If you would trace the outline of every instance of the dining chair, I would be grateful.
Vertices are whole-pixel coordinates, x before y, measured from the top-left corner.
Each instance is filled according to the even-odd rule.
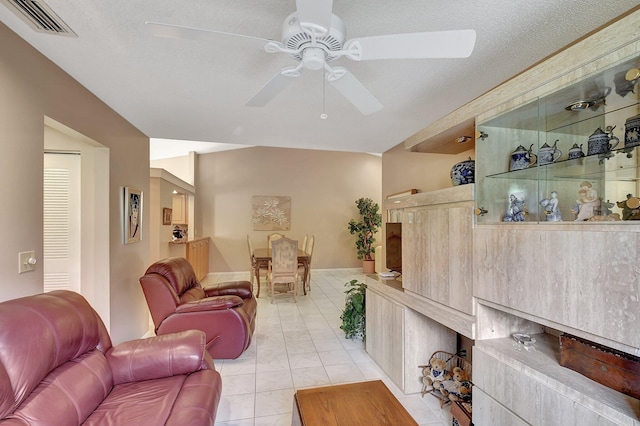
[[[268,245],[267,243],[267,248],[272,248],[271,244],[272,244],[273,241],[286,237],[282,234],[278,233],[273,233],[268,235],[267,239]]]
[[[313,234],[309,239],[306,248],[305,252],[309,258],[307,264],[300,262],[298,265],[298,273],[302,275],[304,292],[310,291],[310,283],[311,265],[315,239]],[[306,280],[304,279],[306,276]]]
[[[301,246],[299,246],[299,249],[306,252],[306,248],[308,237],[305,233],[305,235]]]
[[[297,258],[298,246],[298,242],[285,237],[272,241],[272,255],[269,264],[269,279],[268,279],[271,295],[271,303],[273,303],[276,296],[283,294],[291,294],[295,302],[297,302],[298,263]]]
[[[260,265],[256,265],[258,261],[254,258],[253,253],[253,247],[249,235],[247,235],[247,245],[249,254],[250,264],[250,271],[249,269],[250,277],[250,281],[252,286],[256,278],[258,282],[261,280],[258,278],[264,276],[268,281],[268,265],[262,261]],[[260,292],[260,288],[258,286],[256,293],[256,297],[259,297]]]

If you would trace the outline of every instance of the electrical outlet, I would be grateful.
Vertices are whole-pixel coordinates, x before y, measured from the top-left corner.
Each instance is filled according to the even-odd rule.
[[[27,251],[25,252],[19,252],[19,273],[29,272],[35,270],[37,261],[35,257],[35,251]]]

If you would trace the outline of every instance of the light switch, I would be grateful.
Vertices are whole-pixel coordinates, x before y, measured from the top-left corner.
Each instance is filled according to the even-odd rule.
[[[19,273],[29,272],[30,271],[34,271],[36,267],[37,260],[35,257],[35,251],[27,251],[25,252],[19,252]]]

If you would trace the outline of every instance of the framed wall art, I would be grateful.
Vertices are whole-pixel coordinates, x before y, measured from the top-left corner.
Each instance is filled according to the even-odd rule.
[[[123,240],[124,244],[128,244],[138,242],[142,240],[142,224],[143,217],[142,213],[143,201],[143,194],[141,190],[128,187],[125,187],[123,197],[124,214],[123,215]]]
[[[267,231],[286,230],[290,230],[291,218],[291,197],[285,196],[253,196],[252,201],[252,216],[253,230],[258,231],[263,230]]]
[[[163,225],[171,225],[172,221],[172,208],[163,208]]]

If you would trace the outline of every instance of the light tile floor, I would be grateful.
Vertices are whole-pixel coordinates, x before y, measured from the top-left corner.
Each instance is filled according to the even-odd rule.
[[[310,291],[307,296],[300,295],[296,304],[291,298],[279,298],[271,305],[264,282],[258,302],[256,328],[251,346],[236,360],[215,360],[216,367],[221,374],[223,382],[223,390],[215,425],[226,426],[275,426],[291,424],[293,396],[297,389],[380,379],[398,399],[419,425],[447,426],[452,424],[449,406],[440,410],[439,401],[430,395],[421,398],[419,394],[404,395],[368,355],[361,340],[346,340],[340,327],[340,315],[344,305],[345,284],[352,279],[365,280],[359,270],[313,270]],[[248,273],[212,273],[201,283],[205,286],[215,282],[248,279]],[[420,372],[416,365],[417,381]]]

